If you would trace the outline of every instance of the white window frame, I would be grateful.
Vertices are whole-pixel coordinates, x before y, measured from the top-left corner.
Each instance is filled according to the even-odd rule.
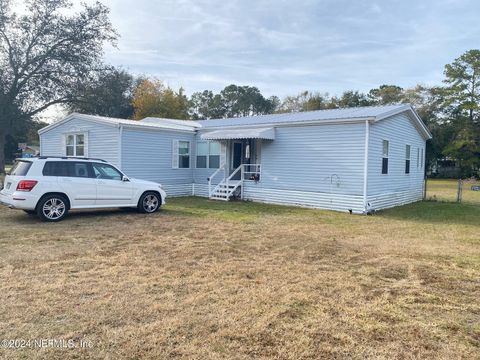
[[[187,143],[188,145],[188,153],[186,154],[178,154],[179,162],[179,168],[184,169],[190,169],[191,167],[191,142],[188,140],[179,140],[178,145],[179,143],[179,150],[180,148],[180,143]],[[188,167],[180,167],[180,157],[182,157],[183,156],[188,156]]]
[[[209,157],[209,142],[207,141],[197,141],[196,146],[195,166],[195,168],[200,169],[208,169]],[[199,155],[199,151],[198,151],[200,143],[201,144],[206,144],[207,146],[207,153],[203,155]],[[198,167],[198,156],[206,156],[205,167]]]
[[[420,167],[422,170],[424,166],[424,160],[425,162],[424,156],[425,156],[424,152],[424,148],[422,146],[421,151],[421,155],[420,162],[421,160]]]
[[[86,132],[70,132],[64,134],[63,148],[63,152],[65,156],[70,157],[88,157],[88,133]],[[79,136],[80,135],[84,136],[83,137],[83,155],[78,155],[77,152],[77,136]],[[73,136],[73,145],[67,145],[67,139],[69,136]],[[69,147],[73,147],[73,154],[71,155],[67,155],[67,146]]]
[[[172,141],[172,168],[175,169],[190,169],[192,164],[192,153],[191,140],[176,139]],[[188,143],[188,153],[186,154],[179,154],[180,144],[182,142]],[[188,166],[189,167],[180,167],[180,157],[183,156],[188,156],[189,161]]]
[[[222,150],[222,144],[214,141],[209,141],[208,144],[208,156],[207,165],[209,169],[217,169],[221,166]],[[211,167],[210,161],[210,157],[213,156],[218,156],[219,158],[219,167]],[[217,154],[212,153],[211,149],[211,145],[218,143],[219,145],[219,153]]]
[[[421,148],[417,147],[417,164],[416,162],[417,169],[419,168],[420,164],[420,149]]]
[[[411,171],[411,150],[412,148],[410,144],[406,144],[405,147],[405,166],[404,171],[405,175],[410,175]],[[408,173],[406,172],[407,168],[406,164],[408,160]],[[409,149],[408,153],[408,157],[407,154],[407,148]]]
[[[382,139],[382,158],[381,171],[381,175],[388,175],[389,173],[389,165],[390,144],[390,140],[386,139]],[[383,159],[387,159],[387,168],[385,174],[383,171]],[[387,153],[385,157],[384,150],[384,145],[385,141],[387,144]]]
[[[220,167],[211,167],[210,161],[210,157],[213,156],[219,156],[219,166],[221,166],[222,150],[222,144],[218,142],[214,141],[197,141],[195,160],[195,167],[198,169],[217,169]],[[206,144],[207,146],[207,151],[206,155],[199,155],[198,150],[200,144]],[[206,166],[204,167],[198,167],[198,156],[206,156]],[[220,144],[219,145],[219,153],[217,154],[212,153],[211,149],[211,145],[216,143]]]

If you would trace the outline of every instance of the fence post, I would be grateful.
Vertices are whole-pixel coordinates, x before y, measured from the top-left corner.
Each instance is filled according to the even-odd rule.
[[[462,199],[463,182],[462,179],[458,179],[457,197],[457,202],[461,203]]]

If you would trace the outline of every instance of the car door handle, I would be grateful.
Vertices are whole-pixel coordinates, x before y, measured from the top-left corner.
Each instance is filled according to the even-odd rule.
[[[65,182],[72,182],[72,179],[66,178],[61,179]]]

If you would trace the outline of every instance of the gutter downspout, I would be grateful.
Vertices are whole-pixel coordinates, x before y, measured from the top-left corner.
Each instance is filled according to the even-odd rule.
[[[369,122],[367,119],[365,122],[366,127],[365,128],[365,143],[364,164],[364,173],[363,194],[363,198],[364,214],[367,214],[369,210],[368,209],[368,167],[369,145]]]

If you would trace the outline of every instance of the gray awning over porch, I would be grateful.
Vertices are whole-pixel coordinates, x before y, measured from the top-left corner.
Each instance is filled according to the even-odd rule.
[[[202,140],[218,140],[241,139],[256,139],[275,140],[275,128],[249,128],[247,129],[239,129],[217,130],[208,132],[200,135]]]

